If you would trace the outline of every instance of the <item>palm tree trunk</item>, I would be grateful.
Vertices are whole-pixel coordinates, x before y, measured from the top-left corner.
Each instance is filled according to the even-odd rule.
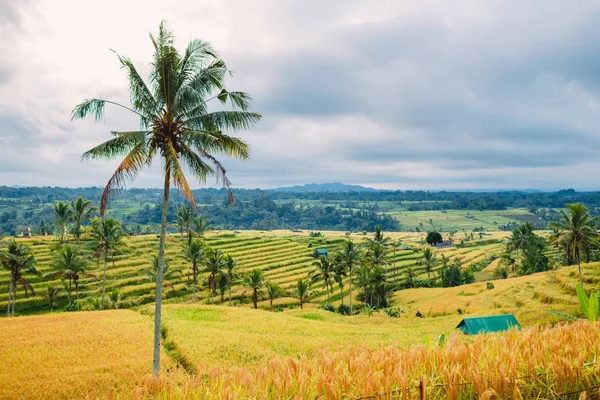
[[[7,304],[7,317],[10,317],[11,303],[12,291],[13,283],[12,274],[9,280],[9,294]]]
[[[13,287],[12,303],[12,307],[11,316],[14,317],[15,313],[15,309],[16,297],[17,287],[16,282],[14,282],[12,287]]]
[[[194,264],[193,269],[193,303],[195,304],[197,300],[197,293],[196,289],[197,281],[197,274],[196,267]]]
[[[76,299],[77,305],[78,307],[78,311],[80,311],[79,295],[78,288],[78,280],[75,280]]]
[[[350,315],[353,315],[352,296],[352,267],[350,267],[350,286],[349,295],[349,299]]]
[[[104,261],[103,280],[102,292],[101,303],[101,310],[104,310],[105,289],[106,285],[106,281],[107,261],[107,252],[105,248],[104,251]]]
[[[328,284],[326,284],[327,296],[328,300],[328,304],[330,304],[330,289]]]
[[[583,287],[582,271],[581,269],[580,258],[578,253],[577,255],[578,270],[579,276],[579,280],[582,287]]]
[[[341,302],[343,308],[344,305],[344,301],[343,288],[340,286]]]
[[[230,283],[229,290],[229,306],[231,306],[232,298],[232,290],[231,285]]]
[[[216,280],[214,276],[213,276],[211,284],[211,305],[214,305],[214,300],[216,288],[215,286]]]
[[[156,378],[160,375],[160,351],[161,329],[162,294],[162,286],[164,263],[164,256],[166,237],[166,231],[169,195],[170,179],[169,181],[170,173],[168,167],[165,173],[162,210],[161,221],[161,227],[157,265],[155,300],[154,342],[153,357],[153,373]]]
[[[257,290],[255,287],[253,290],[253,300],[254,308],[257,309]]]

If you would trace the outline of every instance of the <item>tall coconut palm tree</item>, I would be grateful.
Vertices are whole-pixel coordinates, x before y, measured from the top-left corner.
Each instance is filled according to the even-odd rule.
[[[243,282],[243,285],[251,289],[253,294],[252,295],[254,308],[257,309],[258,296],[260,291],[264,285],[263,275],[261,270],[257,269],[253,269],[249,274],[247,274]]]
[[[557,245],[564,246],[566,255],[577,261],[580,283],[583,287],[583,281],[581,267],[581,253],[583,252],[587,259],[589,259],[589,253],[591,246],[598,245],[597,234],[598,217],[592,218],[586,206],[580,203],[574,204],[566,204],[567,212],[560,210],[561,220],[557,222],[553,222],[549,224],[551,228],[555,228],[559,230],[558,238],[555,241]]]
[[[426,247],[424,251],[423,250],[423,255],[421,260],[421,264],[425,266],[427,271],[428,279],[430,278],[430,274],[432,269],[438,264],[438,260],[436,256],[430,247]]]
[[[183,245],[182,256],[185,260],[191,263],[193,279],[193,303],[196,303],[197,299],[197,285],[198,279],[199,267],[205,263],[206,259],[206,253],[207,247],[201,240],[195,239]]]
[[[102,257],[104,266],[103,271],[103,275],[102,292],[100,308],[104,309],[106,282],[106,275],[108,258],[109,254],[113,260],[114,253],[120,251],[120,248],[126,235],[120,222],[112,218],[103,218],[101,219],[96,219],[92,222],[91,241],[87,245],[96,249],[96,254]]]
[[[74,224],[74,234],[76,238],[76,243],[79,243],[82,227],[83,224],[92,218],[92,215],[98,210],[93,204],[92,200],[85,200],[81,197],[78,197],[76,200],[71,199],[70,205],[70,209],[71,219]]]
[[[283,292],[278,284],[274,282],[270,281],[268,281],[266,285],[267,289],[267,293],[270,301],[270,311],[272,311],[273,306],[273,302],[275,299],[280,297]]]
[[[330,303],[330,290],[333,285],[335,271],[335,267],[333,262],[326,257],[321,256],[318,261],[312,262],[315,269],[309,272],[309,275],[312,283],[322,280],[327,293],[327,302]]]
[[[51,264],[57,271],[47,274],[44,278],[66,278],[69,282],[68,292],[71,293],[73,283],[76,294],[76,300],[79,305],[79,283],[81,278],[86,278],[97,279],[95,275],[91,274],[85,272],[89,262],[79,247],[75,245],[71,245],[67,244],[58,250]],[[69,294],[69,310],[73,310],[73,305]]]
[[[346,240],[341,250],[338,255],[339,259],[339,263],[340,267],[348,271],[349,277],[350,288],[349,293],[349,299],[350,315],[353,315],[352,291],[353,285],[353,273],[356,267],[359,266],[362,258],[362,254],[360,250],[356,244],[350,240]]]
[[[310,289],[310,281],[299,278],[296,285],[293,290],[293,296],[298,299],[301,309],[303,309],[303,304],[308,301],[311,296]]]
[[[16,296],[18,285],[21,285],[27,298],[30,294],[35,295],[33,288],[23,275],[26,273],[41,275],[35,268],[35,259],[33,253],[29,247],[22,243],[12,240],[7,243],[6,249],[0,251],[0,266],[9,271],[9,294],[7,304],[7,317],[14,316],[15,310]]]
[[[174,46],[174,36],[162,22],[157,37],[151,36],[155,51],[148,84],[142,79],[130,59],[117,55],[119,62],[127,73],[130,85],[131,105],[127,106],[108,100],[94,98],[86,100],[74,108],[72,119],[80,119],[91,116],[98,120],[103,119],[105,106],[109,104],[128,110],[140,118],[141,130],[113,132],[113,138],[84,153],[83,159],[110,159],[124,157],[105,187],[100,203],[100,215],[104,215],[109,196],[135,178],[143,168],[157,158],[161,159],[164,175],[160,239],[158,254],[158,280],[162,278],[170,185],[176,185],[195,208],[195,200],[184,173],[183,164],[203,183],[209,175],[214,175],[229,189],[230,183],[226,175],[226,169],[216,156],[222,154],[242,159],[249,159],[249,148],[243,140],[228,135],[223,132],[248,129],[258,122],[261,116],[249,111],[250,98],[246,93],[225,90],[224,80],[229,71],[225,63],[209,43],[199,40],[191,40],[182,55]],[[157,377],[160,372],[161,285],[156,285],[153,372]],[[209,111],[209,102],[214,99],[228,105],[230,109],[225,111]],[[231,191],[228,199],[233,202]]]
[[[231,306],[232,298],[232,288],[238,278],[237,270],[240,263],[234,259],[230,254],[225,257],[225,276],[227,284],[227,288],[229,293],[229,306]]]
[[[224,275],[223,269],[225,268],[226,263],[223,252],[220,250],[210,249],[207,251],[207,255],[204,262],[204,272],[207,272],[209,274],[208,281],[211,292],[211,304],[214,305],[214,298],[216,293],[218,280]]]
[[[59,201],[53,205],[53,209],[55,217],[55,221],[54,223],[60,231],[59,243],[62,244],[67,233],[68,226],[71,221],[72,216],[69,205],[61,201]]]

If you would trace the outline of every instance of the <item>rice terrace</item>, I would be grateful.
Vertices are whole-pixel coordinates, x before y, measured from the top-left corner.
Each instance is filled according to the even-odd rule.
[[[214,2],[105,2],[90,13],[73,1],[37,1],[0,4],[0,28],[5,56],[0,66],[0,182],[0,399],[600,399],[600,221],[598,88],[592,71],[597,71],[595,27],[600,25],[600,6],[594,2],[428,2]]]

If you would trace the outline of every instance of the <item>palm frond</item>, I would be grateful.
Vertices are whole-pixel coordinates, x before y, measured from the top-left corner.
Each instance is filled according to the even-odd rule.
[[[124,188],[127,182],[133,180],[139,173],[147,162],[148,150],[143,141],[137,143],[125,157],[111,177],[105,187],[101,197],[100,206],[100,215],[102,218],[105,214],[107,204],[110,197],[115,193]]]
[[[115,137],[85,152],[81,157],[82,160],[91,159],[112,159],[118,156],[122,156],[128,154],[136,146],[144,144],[145,138],[150,132],[146,131],[137,131],[119,132],[113,131],[112,133]]]
[[[122,56],[115,52],[123,68],[127,69],[130,86],[130,100],[135,110],[140,112],[148,116],[155,116],[160,112],[161,107],[154,98],[146,84],[129,58]],[[144,120],[143,122],[152,122]],[[143,126],[148,126],[147,124]]]
[[[228,100],[234,109],[239,109],[243,111],[247,111],[249,109],[251,100],[252,100],[251,96],[244,92],[232,91],[228,91],[223,89],[217,97],[222,104],[227,104]]]
[[[94,118],[95,121],[99,121],[103,118],[105,105],[110,104],[120,107],[139,115],[142,119],[150,121],[152,118],[119,103],[107,100],[93,98],[91,99],[86,99],[72,110],[72,114],[71,121],[78,119],[83,119],[90,115]]]
[[[197,208],[195,200],[186,178],[180,162],[179,161],[179,156],[171,143],[166,143],[163,149],[163,154],[165,165],[165,170],[167,174],[169,174],[173,183],[191,203],[195,209]]]
[[[259,122],[262,116],[259,114],[246,111],[218,111],[210,113],[192,117],[184,121],[184,124],[195,130],[206,131],[210,132],[223,131],[247,130]]]
[[[227,71],[225,64],[222,60],[217,60],[209,66],[198,71],[191,77],[183,82],[179,88],[176,96],[175,103],[178,110],[178,119],[185,115],[192,116],[205,114],[207,109],[207,102],[210,100],[205,100],[206,96],[216,90],[222,89],[224,77]]]

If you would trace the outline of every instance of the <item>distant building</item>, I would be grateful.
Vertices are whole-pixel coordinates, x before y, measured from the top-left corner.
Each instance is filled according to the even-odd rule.
[[[505,331],[514,328],[520,329],[521,327],[513,314],[507,314],[503,315],[468,318],[463,319],[458,325],[457,328],[464,332],[465,334],[474,335],[481,333],[498,332]]]
[[[326,249],[318,249],[313,252],[313,257],[316,258],[323,257],[327,257],[328,255],[328,250]]]

